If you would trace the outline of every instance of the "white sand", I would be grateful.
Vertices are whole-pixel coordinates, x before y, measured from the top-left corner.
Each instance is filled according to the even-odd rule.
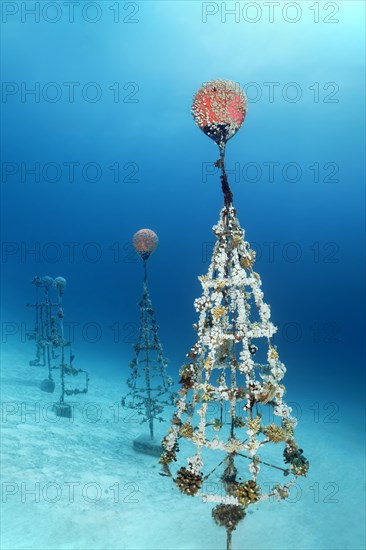
[[[168,478],[160,477],[157,459],[136,453],[132,450],[132,439],[147,430],[127,417],[119,405],[121,395],[125,388],[118,380],[108,381],[107,368],[105,378],[96,377],[91,370],[90,392],[85,396],[75,396],[74,401],[78,403],[74,421],[56,418],[47,405],[59,398],[58,385],[54,395],[39,391],[39,383],[46,375],[45,370],[28,366],[30,348],[26,346],[13,350],[4,346],[2,365],[2,550],[28,549],[127,550],[225,550],[225,531],[215,525],[211,517],[211,505],[202,503],[200,499],[183,496]],[[301,401],[303,413],[297,437],[311,463],[310,476],[299,483],[301,493],[292,495],[293,502],[261,503],[249,514],[233,535],[234,550],[360,550],[365,547],[363,485],[364,460],[359,436],[353,424],[358,412],[342,406],[336,423],[325,423],[323,411],[319,422],[315,422],[310,406],[317,398]],[[38,418],[31,414],[21,417],[25,406],[28,411],[37,407]],[[323,396],[318,401],[322,404],[334,400]],[[161,437],[167,428],[166,424],[158,427]],[[97,411],[102,417],[95,421]],[[118,409],[120,416],[119,421],[115,416]],[[36,490],[36,495],[26,491]]]

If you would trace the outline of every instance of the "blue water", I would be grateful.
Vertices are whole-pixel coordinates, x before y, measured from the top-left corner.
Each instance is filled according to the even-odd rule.
[[[279,330],[275,342],[288,371],[286,375],[287,399],[319,408],[321,425],[329,429],[329,404],[335,404],[336,418],[345,430],[352,417],[357,456],[362,458],[364,405],[364,150],[364,6],[362,2],[280,2],[271,20],[266,2],[111,2],[107,1],[77,4],[73,18],[63,2],[2,2],[2,343],[7,350],[25,350],[25,331],[33,328],[33,317],[24,305],[34,300],[33,275],[63,276],[68,280],[64,300],[65,322],[75,323],[73,341],[77,364],[106,381],[126,379],[139,319],[137,305],[142,292],[142,266],[131,245],[132,235],[140,228],[150,227],[159,235],[159,247],[149,261],[150,291],[160,328],[160,335],[173,378],[195,339],[193,300],[202,292],[196,276],[206,273],[215,239],[210,227],[217,222],[222,203],[219,176],[212,165],[219,155],[215,144],[196,127],[190,113],[192,96],[204,81],[222,77],[238,82],[248,94],[248,114],[240,132],[227,144],[227,167],[240,222],[258,255],[256,270],[261,274],[265,296]],[[363,545],[362,518],[351,532],[347,548],[358,549]],[[334,516],[353,513],[353,503],[346,497],[334,509]],[[240,9],[234,16],[224,12],[236,4]],[[340,461],[338,480],[348,477]],[[346,452],[341,438],[333,452]],[[362,512],[363,500],[359,495],[356,506]],[[3,365],[7,377],[12,365]],[[305,441],[312,444],[309,430]]]

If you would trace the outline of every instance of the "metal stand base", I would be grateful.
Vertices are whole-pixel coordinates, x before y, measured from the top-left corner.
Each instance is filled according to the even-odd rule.
[[[67,418],[72,418],[72,407],[68,404],[62,404],[58,403],[53,405],[52,410],[54,411],[57,416]]]
[[[54,380],[46,379],[45,379],[41,382],[40,387],[40,389],[45,392],[52,393],[54,392],[55,388],[55,384]]]

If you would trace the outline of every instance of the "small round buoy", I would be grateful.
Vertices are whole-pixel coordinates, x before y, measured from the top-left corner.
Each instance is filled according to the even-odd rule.
[[[151,253],[155,251],[158,245],[158,238],[157,234],[153,231],[149,229],[140,229],[133,237],[133,244],[135,249],[143,258],[147,258]]]
[[[64,293],[64,290],[66,286],[66,279],[62,277],[59,276],[54,279],[53,283],[59,293],[62,294]]]

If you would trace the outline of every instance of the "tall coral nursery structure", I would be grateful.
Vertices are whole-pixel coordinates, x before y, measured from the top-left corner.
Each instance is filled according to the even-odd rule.
[[[227,550],[232,549],[232,533],[244,518],[250,505],[272,498],[279,500],[288,497],[290,488],[298,477],[307,475],[309,463],[294,439],[295,419],[290,416],[291,410],[283,400],[285,389],[281,382],[286,370],[270,337],[277,331],[270,319],[270,306],[264,302],[260,277],[253,269],[256,254],[251,249],[237,218],[224,164],[226,142],[238,131],[246,115],[247,104],[244,92],[234,82],[218,80],[204,84],[195,96],[192,111],[197,125],[219,145],[220,158],[215,165],[221,169],[221,179],[224,201],[219,220],[213,231],[217,239],[208,273],[200,278],[203,294],[194,303],[199,316],[198,324],[194,325],[198,335],[197,341],[187,356],[188,360],[181,369],[181,390],[171,428],[163,441],[164,452],[160,458],[164,475],[171,476],[179,490],[187,495],[200,495],[205,501],[216,503],[211,513],[217,525],[225,527],[227,534]],[[285,482],[273,483],[273,471],[285,478]],[[278,451],[280,447],[284,464],[278,463]],[[188,462],[182,464],[181,456],[184,452]]]
[[[159,328],[155,321],[154,312],[148,289],[147,262],[151,254],[156,248],[158,244],[158,237],[151,229],[142,229],[133,236],[133,245],[143,261],[144,272],[143,295],[139,304],[140,312],[140,324],[137,341],[134,346],[135,356],[130,364],[131,372],[127,382],[130,391],[122,400],[122,405],[132,408],[141,419],[141,423],[147,422],[149,426],[150,442],[143,437],[135,439],[134,446],[136,450],[150,454],[160,455],[162,450],[160,444],[154,446],[154,421],[162,422],[164,419],[161,414],[165,405],[172,405],[174,401],[174,395],[171,391],[172,379],[166,374],[167,364],[159,338],[158,332]]]

